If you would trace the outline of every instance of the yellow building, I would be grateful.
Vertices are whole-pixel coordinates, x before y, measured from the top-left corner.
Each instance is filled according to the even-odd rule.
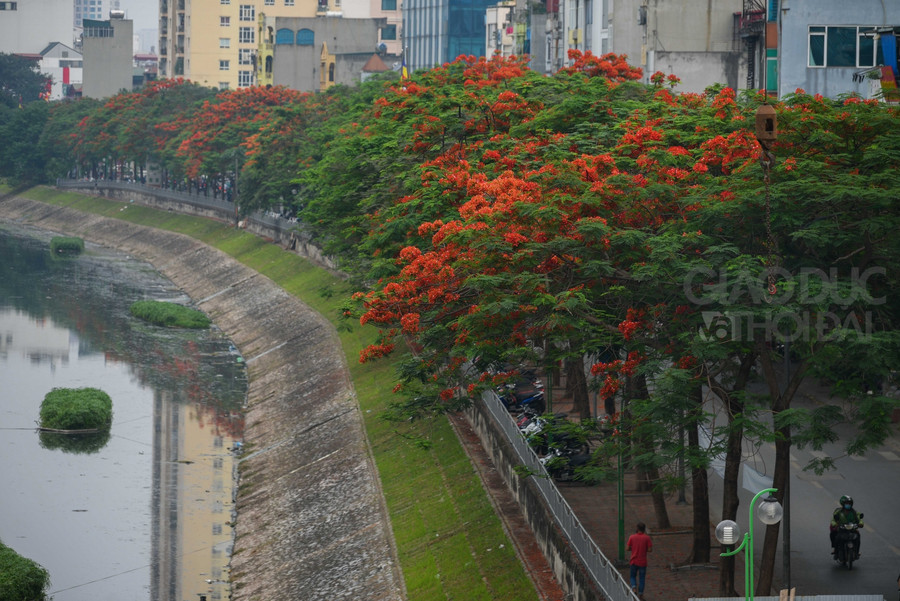
[[[289,17],[314,17],[320,13],[320,0],[160,0],[159,44],[160,48],[159,75],[165,78],[184,78],[202,85],[222,89],[230,89],[271,83],[271,61],[266,80],[266,59],[271,60],[271,48],[266,52],[267,44],[271,44],[271,32],[267,32],[260,19],[263,12],[268,16]]]

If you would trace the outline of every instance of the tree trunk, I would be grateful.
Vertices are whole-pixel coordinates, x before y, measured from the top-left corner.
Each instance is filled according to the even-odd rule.
[[[710,524],[709,515],[709,502],[708,479],[706,465],[701,465],[696,461],[692,461],[691,475],[692,491],[692,525],[693,539],[690,554],[686,559],[686,564],[709,563],[711,549],[709,531]],[[696,407],[695,417],[686,425],[687,435],[687,446],[691,451],[688,456],[700,457],[699,434],[697,416],[703,416],[702,403],[702,389],[698,386],[692,394]]]
[[[660,479],[658,467],[653,466],[647,471],[656,517],[656,525],[658,529],[671,529],[671,524],[666,508],[664,488],[660,485]]]
[[[567,382],[566,387],[573,400],[573,413],[575,413],[582,419],[587,419],[591,417],[591,411],[590,407],[588,386],[582,357],[567,360]]]
[[[774,567],[781,522],[767,526],[765,534],[763,551],[761,556],[759,578],[756,585],[756,591],[759,596],[771,595],[774,579]],[[773,476],[773,487],[778,490],[773,494],[780,503],[784,503],[784,496],[785,484],[788,473],[789,465],[790,440],[780,437],[775,441],[776,453],[775,464]]]
[[[714,387],[717,394],[728,409],[728,421],[729,425],[723,479],[723,491],[722,520],[736,521],[738,508],[740,504],[738,479],[742,456],[743,428],[734,425],[734,418],[744,412],[743,397],[739,393],[745,389],[757,357],[756,352],[751,352],[741,358],[741,364],[730,390]],[[726,597],[737,596],[735,589],[735,570],[736,556],[720,557],[719,594]]]
[[[671,523],[668,516],[663,487],[659,486],[660,480],[658,467],[654,465],[644,466],[636,465],[638,491],[650,491],[652,495],[656,517],[656,526],[660,529],[671,529]],[[627,378],[626,383],[626,394],[633,399],[649,399],[649,392],[646,385],[646,380],[644,374]],[[636,433],[633,437],[636,453],[641,454],[654,451],[656,442]]]
[[[741,462],[743,433],[741,428],[734,427],[729,429],[725,461],[723,491],[722,520],[729,520],[736,521],[737,511],[739,507],[738,484],[739,470]],[[720,557],[719,594],[724,597],[733,597],[738,596],[735,590],[734,572],[736,555],[725,557]],[[735,415],[730,411],[729,420]],[[740,404],[732,402],[729,406],[734,405]]]
[[[785,387],[784,392],[780,392],[778,377],[770,357],[763,346],[759,352],[764,375],[771,396],[773,417],[777,418],[780,412],[789,409],[791,401],[804,378],[808,363],[802,361]],[[775,460],[772,487],[777,489],[774,495],[779,502],[784,503],[784,492],[790,468],[790,450],[791,446],[790,433],[786,428],[776,429]],[[764,546],[760,566],[760,574],[756,588],[767,596],[774,583],[774,565],[780,527],[780,523],[767,526],[764,542]]]

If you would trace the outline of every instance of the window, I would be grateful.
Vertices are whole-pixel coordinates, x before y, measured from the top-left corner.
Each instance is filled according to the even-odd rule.
[[[878,44],[874,41],[873,27],[867,26],[858,27],[854,26],[810,26],[808,45],[809,49],[808,62],[808,67],[871,67],[884,61]]]
[[[239,71],[238,76],[238,87],[248,87],[252,85],[252,71]]]
[[[397,0],[381,0],[381,9],[384,11],[395,11],[397,8]]]
[[[17,2],[0,2],[0,11],[17,11]]]
[[[230,0],[220,0],[220,4],[223,5],[230,5]]]
[[[252,50],[250,49],[239,49],[239,65],[252,65],[253,61]]]
[[[230,38],[219,38],[219,47],[225,49],[230,48]]]
[[[255,43],[255,29],[252,27],[239,27],[239,43]]]
[[[221,16],[220,19],[220,26],[223,27],[229,27],[230,25],[230,17],[228,16]]]
[[[219,70],[221,71],[225,71],[229,70],[230,66],[230,61],[228,60],[219,60]]]
[[[229,82],[219,82],[218,85],[219,90],[228,90],[229,88]]]
[[[381,31],[381,40],[397,40],[397,24],[392,24],[382,28]]]
[[[294,44],[294,32],[290,29],[282,28],[277,31],[276,34],[275,44]]]
[[[309,46],[314,45],[314,32],[309,29],[302,29],[297,32],[297,45],[305,45]]]
[[[285,6],[294,6],[294,0],[285,0]]]
[[[274,6],[275,2],[274,0],[265,0],[264,3],[264,5],[269,6]]]
[[[255,6],[251,5],[240,5],[240,12],[239,21],[255,21]]]

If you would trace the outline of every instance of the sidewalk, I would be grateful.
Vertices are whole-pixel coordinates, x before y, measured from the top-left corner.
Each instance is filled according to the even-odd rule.
[[[651,492],[638,492],[634,474],[625,472],[625,541],[635,531],[638,520],[644,522],[653,541],[653,550],[650,554],[644,596],[645,601],[686,601],[691,598],[719,597],[719,544],[714,536],[715,524],[710,523],[710,563],[701,565],[687,565],[686,561],[690,554],[693,539],[692,526],[692,508],[689,497],[687,503],[679,504],[677,493],[666,497],[666,507],[671,527],[664,531],[659,530]],[[617,504],[618,491],[615,483],[588,486],[576,483],[557,483],[558,488],[584,527],[607,558],[618,565],[619,547]],[[553,410],[571,412],[571,402],[562,397],[562,391],[554,388]],[[743,573],[743,556],[739,553],[735,562],[735,581],[740,593]],[[620,571],[627,580],[629,575],[627,563],[630,556],[626,548]]]
[[[692,506],[688,504],[677,504],[677,495],[670,496],[666,502],[671,528],[663,532],[656,527],[656,514],[650,492],[636,492],[633,474],[625,474],[625,540],[634,532],[637,521],[643,521],[653,542],[653,549],[650,554],[644,596],[647,601],[684,601],[693,597],[718,597],[718,584],[719,548],[714,536],[714,527],[710,524],[711,564],[686,566],[685,561],[690,554],[692,541]],[[617,563],[619,546],[616,483],[609,483],[596,486],[562,483],[557,486],[580,521],[607,558]],[[624,550],[625,565],[619,568],[627,580],[629,552]],[[744,568],[740,556],[736,563],[736,577],[739,581]]]
[[[711,563],[700,566],[684,566],[692,544],[692,507],[688,504],[677,504],[677,494],[667,498],[667,510],[672,528],[664,532],[658,530],[651,493],[636,492],[633,474],[625,473],[625,537],[634,532],[637,521],[643,521],[653,541],[653,550],[650,555],[644,597],[646,601],[686,601],[691,598],[718,597],[718,545],[714,536],[714,525],[710,524]],[[477,436],[463,416],[450,416],[450,420],[474,466],[478,472],[507,531],[535,585],[540,599],[544,601],[567,601],[565,593],[552,574],[552,570],[543,555],[516,501],[489,459]],[[575,483],[559,483],[558,487],[575,514],[606,557],[617,564],[618,544],[617,489],[614,483],[592,486]],[[740,591],[743,562],[740,553],[736,558],[735,577]],[[620,569],[627,582],[629,573],[627,562],[629,554],[625,551],[625,563]],[[567,410],[560,401],[554,401],[554,408],[560,411]]]

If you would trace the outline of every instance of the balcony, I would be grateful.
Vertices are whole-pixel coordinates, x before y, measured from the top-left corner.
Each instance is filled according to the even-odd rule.
[[[765,11],[755,11],[747,13],[741,13],[739,23],[739,29],[741,37],[746,37],[758,35],[762,32],[765,21]]]

